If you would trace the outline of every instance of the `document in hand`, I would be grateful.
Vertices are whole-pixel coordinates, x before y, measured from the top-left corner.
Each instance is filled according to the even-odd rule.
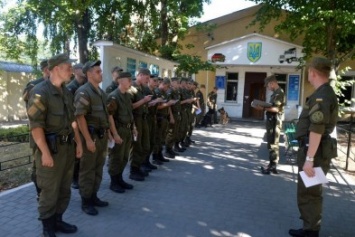
[[[196,114],[197,115],[201,113],[202,111],[202,110],[198,108],[195,112]]]
[[[268,108],[272,106],[272,105],[271,103],[267,103],[267,102],[255,99],[254,99],[251,104],[252,107],[256,107],[260,106],[266,108]]]
[[[316,167],[314,168],[315,172],[315,176],[313,177],[308,177],[306,173],[303,171],[300,172],[300,175],[306,187],[306,188],[311,187],[316,185],[328,183],[328,181],[323,171],[320,167]]]

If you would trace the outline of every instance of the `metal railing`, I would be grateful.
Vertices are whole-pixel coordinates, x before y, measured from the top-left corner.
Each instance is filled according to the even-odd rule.
[[[29,141],[28,143],[29,136],[28,132],[25,134],[21,134],[12,136],[0,137],[0,172],[6,170],[23,166],[31,164],[32,161],[31,156],[32,158],[31,150],[29,147]]]
[[[345,168],[345,170],[348,170],[350,158],[354,163],[355,161],[355,147],[351,144],[355,144],[355,125],[354,120],[352,117],[348,123],[340,123],[337,125],[338,135],[338,152],[340,152],[346,155]],[[342,144],[346,144],[346,146],[340,145]]]

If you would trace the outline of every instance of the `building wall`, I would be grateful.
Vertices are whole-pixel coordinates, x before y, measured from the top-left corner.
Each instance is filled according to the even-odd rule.
[[[257,33],[297,45],[302,45],[302,36],[291,42],[289,35],[280,35],[275,33],[274,28],[278,21],[274,21],[267,25],[261,33],[258,25],[250,26],[250,24],[254,19],[255,14],[260,7],[261,6],[256,6],[246,9],[205,22],[207,24],[216,24],[216,28],[208,32],[199,30],[195,27],[191,27],[186,37],[178,43],[184,46],[188,44],[192,44],[196,47],[189,49],[185,47],[181,52],[188,54],[200,56],[204,60],[210,60],[208,53],[210,51],[206,48],[226,42],[236,38],[242,37],[253,33]],[[297,107],[303,105],[306,99],[314,90],[307,80],[307,71],[303,70],[298,72],[301,80],[300,87],[299,101],[288,103],[286,108],[285,119],[287,120],[297,118]],[[224,71],[218,70],[214,72],[201,71],[195,75],[196,81],[206,85],[206,94],[212,90],[216,83],[216,76],[223,75]],[[224,90],[219,89],[218,103],[226,108],[229,114],[236,117],[241,117],[242,105],[239,103],[233,104],[224,101]],[[241,67],[239,69],[241,77],[239,81],[238,90],[238,96],[242,96],[244,81],[243,75],[245,70]],[[348,61],[340,65],[340,69],[350,66],[355,71],[355,61]],[[283,67],[280,71],[270,70],[265,70],[268,74],[273,73],[277,73],[285,71]],[[265,69],[254,67],[252,70],[257,72]],[[295,74],[295,70],[292,72],[287,73]],[[229,64],[227,68],[231,68]],[[267,92],[269,96],[271,92]]]
[[[27,118],[25,104],[22,98],[22,93],[25,86],[29,81],[35,79],[34,75],[30,73],[16,72],[9,72],[0,70],[0,104],[1,102],[0,111],[0,121],[6,121],[21,120]]]
[[[106,88],[110,84],[112,80],[111,73],[111,69],[115,66],[119,66],[125,71],[127,71],[127,58],[136,59],[136,66],[135,68],[137,73],[139,67],[139,62],[143,62],[147,64],[149,70],[151,65],[155,65],[159,66],[159,72],[158,76],[163,77],[170,77],[175,76],[175,68],[178,63],[167,60],[135,50],[129,48],[114,44],[112,42],[104,41],[99,41],[93,44],[99,48],[100,58],[102,62],[103,77],[102,88]]]

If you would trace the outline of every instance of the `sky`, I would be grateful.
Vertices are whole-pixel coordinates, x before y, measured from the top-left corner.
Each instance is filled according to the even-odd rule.
[[[256,5],[255,3],[250,1],[244,0],[211,0],[211,4],[204,4],[204,13],[202,17],[198,19],[197,20],[197,21],[202,22],[204,22],[227,14],[247,8]]]

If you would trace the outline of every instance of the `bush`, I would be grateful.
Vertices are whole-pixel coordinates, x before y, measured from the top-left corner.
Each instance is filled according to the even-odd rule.
[[[29,140],[29,129],[27,125],[23,125],[18,127],[12,128],[0,128],[0,141],[15,142],[28,142]]]

